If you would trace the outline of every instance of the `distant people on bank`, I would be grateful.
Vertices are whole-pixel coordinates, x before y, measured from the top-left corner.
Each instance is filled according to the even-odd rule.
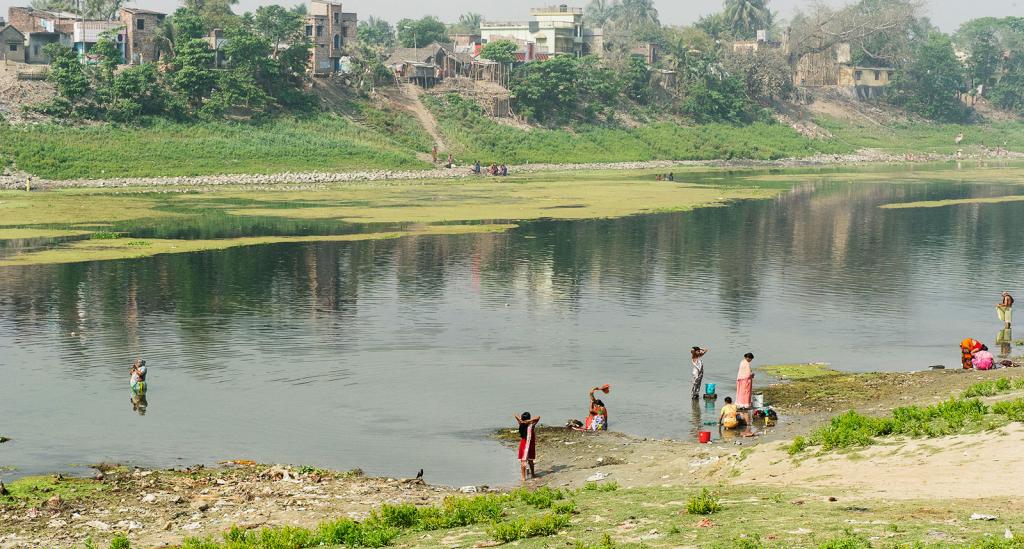
[[[973,367],[977,370],[989,370],[995,368],[995,363],[994,356],[990,353],[988,348],[986,345],[982,344],[980,349],[976,352],[973,353],[972,362]]]
[[[692,380],[691,391],[691,399],[697,401],[700,397],[700,389],[702,384],[704,369],[702,358],[709,350],[694,346],[691,350]]]
[[[981,342],[971,338],[965,338],[960,344],[962,359],[962,369],[973,369],[973,359],[976,352],[980,351],[983,346]]]
[[[500,167],[500,171],[499,175],[505,177],[503,176],[508,176],[508,166],[504,163],[502,163]]]
[[[668,181],[674,181],[674,173],[672,172],[670,172],[667,177]]]
[[[529,412],[525,412],[518,416],[514,416],[517,422],[520,437],[520,441],[518,449],[518,456],[521,466],[521,475],[522,481],[526,482],[528,473],[530,478],[535,478],[536,438],[535,433],[536,425],[541,420],[540,416],[533,418]]]
[[[1005,328],[1010,328],[1012,324],[1012,309],[1015,301],[1011,294],[1007,291],[1004,291],[1002,295],[1002,300],[997,306],[997,315],[1000,321],[1004,323]]]
[[[148,387],[146,381],[148,371],[145,360],[138,358],[132,363],[130,374],[130,384],[133,395],[142,395],[146,393]]]
[[[447,159],[445,167],[451,170],[454,166],[454,159],[452,154],[447,155]]]
[[[721,410],[718,423],[722,427],[726,429],[734,429],[745,426],[747,423],[745,416],[739,412],[739,407],[733,401],[732,397],[727,397],[723,400],[725,404]]]
[[[737,375],[736,406],[740,408],[751,408],[752,385],[754,374],[751,368],[752,361],[754,360],[754,354],[747,352],[740,364]]]
[[[473,167],[471,168],[471,172],[475,174],[480,175],[482,172],[481,164],[479,160],[475,160]]]
[[[435,144],[432,148],[432,152],[431,153],[432,157],[432,161],[435,165],[436,164],[438,159],[438,149],[436,145]]]

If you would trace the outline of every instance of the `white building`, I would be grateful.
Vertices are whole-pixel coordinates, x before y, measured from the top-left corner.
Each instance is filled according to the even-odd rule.
[[[481,41],[485,43],[501,40],[508,40],[517,43],[522,51],[530,51],[540,55],[572,54],[577,55],[600,54],[603,47],[600,29],[588,29],[584,27],[583,16],[583,9],[561,5],[550,7],[530,9],[531,20],[524,22],[502,22],[486,21],[481,23]]]

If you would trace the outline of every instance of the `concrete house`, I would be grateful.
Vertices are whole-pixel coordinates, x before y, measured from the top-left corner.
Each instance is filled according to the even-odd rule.
[[[546,56],[564,54],[581,56],[590,54],[601,55],[603,51],[603,34],[601,29],[593,29],[585,27],[583,19],[583,9],[564,5],[530,9],[531,20],[523,22],[506,22],[486,21],[481,23],[481,41],[485,43],[501,40],[508,40],[521,45],[532,45],[532,50],[538,54]]]
[[[857,66],[853,64],[849,43],[842,43],[824,51],[805,54],[798,59],[794,72],[794,85],[801,87],[830,87],[860,99],[869,99],[882,96],[895,74],[895,69],[891,67],[873,67]]]
[[[357,14],[344,12],[342,4],[323,0],[312,0],[306,20],[305,33],[313,44],[310,60],[310,71],[315,76],[329,76],[342,71],[342,58],[348,46],[355,44],[357,39]]]
[[[14,27],[10,25],[0,25],[0,60],[16,62],[25,62],[25,52],[24,48],[25,38],[24,34]]]
[[[45,46],[54,43],[60,43],[70,46],[74,29],[74,24],[78,17],[74,13],[49,10],[41,10],[29,7],[10,7],[8,11],[8,24],[14,27],[24,35],[24,62],[46,64],[51,61],[44,51]]]
[[[163,22],[166,14],[158,12],[136,8],[125,7],[120,10],[120,22],[125,28],[124,51],[126,63],[135,65],[159,60],[160,55],[160,49],[156,39],[156,30]]]

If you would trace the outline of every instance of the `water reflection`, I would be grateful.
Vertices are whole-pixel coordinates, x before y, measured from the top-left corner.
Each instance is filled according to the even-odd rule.
[[[12,389],[1,404],[3,416],[20,441],[3,460],[26,472],[49,471],[67,463],[134,459],[161,465],[177,458],[192,462],[238,458],[363,468],[371,473],[396,474],[425,467],[440,481],[467,484],[505,478],[508,454],[485,434],[525,407],[547,418],[578,417],[580,379],[600,379],[616,387],[613,428],[642,435],[688,437],[717,418],[714,401],[685,407],[690,379],[689,342],[698,341],[716,352],[705,364],[705,382],[718,383],[722,397],[732,393],[736,358],[751,349],[763,364],[820,360],[850,370],[905,369],[957,363],[956,340],[995,329],[989,297],[1009,287],[1022,266],[1024,223],[1020,202],[903,210],[878,209],[885,202],[986,196],[1013,191],[995,185],[919,183],[900,185],[819,181],[803,184],[777,198],[685,213],[577,222],[535,222],[509,233],[341,243],[283,244],[110,262],[0,269],[0,367]],[[145,433],[135,433],[123,408],[124,361],[141,354],[160,367],[161,406],[147,411]],[[45,364],[61,364],[61,376],[54,381]],[[43,408],[43,387],[56,407]]]

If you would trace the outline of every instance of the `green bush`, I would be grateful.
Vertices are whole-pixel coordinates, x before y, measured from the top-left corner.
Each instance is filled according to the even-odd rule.
[[[723,510],[718,497],[711,493],[708,489],[704,488],[700,493],[691,497],[687,504],[687,513],[697,515],[708,515],[716,513]]]
[[[536,508],[541,509],[548,509],[552,507],[555,502],[565,498],[565,494],[560,490],[547,487],[543,487],[532,491],[521,488],[510,493],[510,496]]]
[[[568,524],[570,520],[568,516],[556,513],[549,513],[527,519],[523,518],[493,523],[488,530],[489,535],[496,541],[507,543],[521,539],[553,535]]]
[[[610,492],[618,490],[619,486],[617,482],[614,481],[605,483],[590,482],[586,482],[584,485],[583,490],[587,491]]]
[[[792,443],[787,447],[787,451],[790,456],[795,455],[805,450],[808,445],[808,441],[802,436],[798,436],[794,438]]]
[[[379,511],[379,519],[381,523],[387,526],[399,528],[411,528],[419,523],[419,511],[417,507],[411,504],[392,505],[388,504],[384,504]]]
[[[819,544],[818,549],[870,549],[871,545],[870,541],[863,537],[848,531],[841,537],[832,539]]]
[[[969,423],[980,421],[987,412],[987,408],[978,399],[952,399],[948,401],[923,408],[915,406],[897,408],[892,412],[891,433],[918,437],[922,436],[931,437],[943,436],[959,432]]]
[[[992,410],[993,413],[1006,416],[1009,419],[1013,421],[1024,422],[1024,399],[1015,399],[1017,400],[1000,402],[993,405]]]
[[[838,448],[845,448],[855,446],[868,446],[874,442],[874,437],[887,435],[891,432],[892,426],[891,420],[876,418],[865,416],[851,410],[838,416],[833,417],[828,424],[820,428],[811,435],[810,442],[820,446],[826,451]]]
[[[1011,380],[1008,378],[1001,378],[994,380],[989,380],[977,383],[969,387],[962,395],[964,398],[993,396],[999,394],[1009,392],[1013,390],[1024,389],[1024,378],[1019,378],[1015,380]]]
[[[117,534],[111,541],[109,547],[111,549],[130,549],[130,543],[126,535],[122,534]]]

